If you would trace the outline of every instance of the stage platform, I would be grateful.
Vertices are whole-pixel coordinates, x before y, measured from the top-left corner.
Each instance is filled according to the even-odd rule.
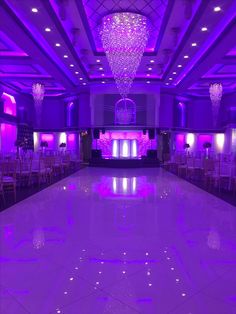
[[[89,163],[89,166],[94,167],[100,167],[119,168],[138,168],[142,167],[144,168],[159,167],[160,163],[158,159],[145,158],[139,159],[112,159],[96,158],[92,158]]]

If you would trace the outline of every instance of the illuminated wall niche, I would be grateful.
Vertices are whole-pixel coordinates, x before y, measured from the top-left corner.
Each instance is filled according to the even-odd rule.
[[[16,116],[16,102],[14,96],[8,94],[4,92],[2,95],[3,105],[3,112],[6,114],[13,115],[11,116]]]

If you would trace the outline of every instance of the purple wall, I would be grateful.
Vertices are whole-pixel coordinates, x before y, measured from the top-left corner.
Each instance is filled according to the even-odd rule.
[[[91,126],[91,115],[90,100],[90,96],[89,92],[85,92],[78,95],[79,113],[79,127],[84,128],[82,127],[86,128]]]
[[[191,129],[197,129],[201,130],[208,129],[212,128],[213,125],[212,120],[212,114],[211,103],[210,98],[200,97],[198,98],[192,98],[189,103],[188,105],[187,112],[187,127]]]
[[[45,98],[42,105],[42,115],[41,128],[49,129],[53,130],[56,129],[60,129],[65,127],[66,118],[65,103],[63,99],[61,98],[54,98],[50,97],[52,98]]]
[[[18,122],[20,123],[24,123],[28,124],[32,126],[34,125],[34,105],[32,96],[31,96],[24,94],[16,94],[15,97],[17,105],[17,112]]]
[[[159,126],[162,127],[173,127],[173,118],[174,100],[175,99],[174,95],[169,94],[165,93],[161,93],[160,98],[159,117]]]

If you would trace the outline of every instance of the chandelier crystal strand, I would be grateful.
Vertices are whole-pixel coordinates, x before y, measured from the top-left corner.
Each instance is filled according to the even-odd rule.
[[[116,82],[119,93],[125,99],[128,94],[135,76],[143,54],[146,47],[149,34],[147,19],[145,16],[139,14],[127,12],[122,12],[118,13],[115,13],[108,15],[103,18],[101,32],[100,32],[103,45],[106,55]]]
[[[34,100],[35,104],[36,116],[38,123],[39,126],[41,121],[42,104],[43,98],[44,100],[45,89],[44,85],[40,83],[34,83],[32,87],[32,93]]]
[[[32,92],[35,103],[41,104],[43,100],[45,91],[44,85],[39,83],[34,83],[36,84],[33,84],[32,88]]]
[[[212,104],[212,106],[213,120],[216,127],[217,121],[219,110],[221,100],[223,91],[223,88],[221,83],[211,83],[209,89],[210,97]]]

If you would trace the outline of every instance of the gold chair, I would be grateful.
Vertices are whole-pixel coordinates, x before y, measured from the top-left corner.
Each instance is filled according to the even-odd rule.
[[[20,166],[19,179],[20,185],[25,184],[25,182],[28,187],[31,183],[32,171],[32,158],[28,158],[26,159],[20,160]]]
[[[5,204],[5,198],[3,186],[2,175],[1,171],[0,174],[0,195],[3,201],[4,206]]]
[[[45,163],[44,164],[44,160],[42,157],[38,159],[33,159],[32,164],[32,176],[37,178],[38,186],[44,181],[45,183],[47,178]]]
[[[4,191],[12,191],[14,195],[14,199],[16,202],[16,176],[17,166],[19,161],[18,160],[10,159],[6,161],[5,160],[0,163],[0,171],[2,174],[2,182]]]

